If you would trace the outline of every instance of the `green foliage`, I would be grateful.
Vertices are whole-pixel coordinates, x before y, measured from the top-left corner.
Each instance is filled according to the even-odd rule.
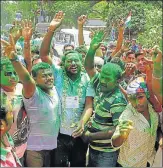
[[[25,1],[15,1],[12,3],[7,2],[9,1],[3,1],[2,3],[1,16],[6,16],[4,17],[2,17],[2,24],[4,25],[8,23],[12,23],[15,17],[16,12],[20,11],[23,15],[23,19],[31,19],[33,23],[37,23],[37,16],[40,14],[36,14],[36,11],[40,9],[44,10],[46,14],[45,15],[49,17],[48,22],[50,22],[53,18],[56,12],[63,10],[65,14],[64,25],[64,26],[73,27],[71,26],[76,26],[78,17],[83,14],[86,15],[90,13],[91,11],[91,7],[97,2],[91,1],[73,0],[69,1],[64,0],[62,1],[60,0],[43,2],[39,1],[31,1],[27,0]],[[2,10],[3,8],[3,12],[2,14]]]
[[[146,47],[148,48],[149,47],[153,47],[155,45],[159,45],[162,38],[163,38],[162,35],[162,9],[160,10],[156,10],[153,5],[149,11],[149,9],[145,9],[145,13],[146,23],[144,29],[145,29],[144,32],[139,33],[138,36],[137,41],[142,44]]]
[[[39,9],[46,11],[46,16],[48,16],[48,23],[52,20],[56,12],[62,10],[65,12],[65,16],[63,24],[63,27],[68,27],[77,26],[77,19],[81,14],[88,15],[89,20],[91,18],[97,18],[102,19],[107,22],[107,30],[109,34],[111,30],[112,22],[113,22],[117,25],[118,21],[122,18],[125,20],[130,10],[132,11],[131,26],[130,33],[131,31],[131,37],[137,38],[138,42],[147,47],[151,47],[156,44],[159,44],[160,40],[162,37],[162,1],[156,1],[144,0],[140,1],[114,0],[109,0],[105,1],[99,0],[86,1],[78,0],[58,0],[52,1],[48,0],[41,2],[43,1],[26,1],[22,0],[20,1],[12,1],[12,4],[8,1],[1,1],[1,25],[3,26],[6,24],[12,23],[15,18],[16,12],[20,11],[23,15],[23,19],[31,19],[34,25],[37,23],[37,16],[40,14],[36,14]],[[129,29],[125,29],[125,37],[128,37]]]
[[[97,18],[102,18],[102,19],[107,21],[107,28],[108,34],[111,30],[112,24],[114,22],[116,26],[120,19],[124,19],[125,20],[128,15],[130,10],[132,11],[131,24],[130,32],[131,36],[131,38],[137,38],[137,42],[138,42],[147,47],[151,47],[156,44],[159,44],[161,39],[162,39],[162,33],[161,35],[162,29],[162,1],[152,1],[148,0],[136,1],[119,0],[117,1],[108,1],[108,3],[104,2],[100,2],[95,5],[94,4],[93,11],[99,11],[93,14],[90,14],[90,16],[95,16],[95,14]],[[128,38],[129,30],[127,27],[125,30],[125,37]],[[117,31],[116,34],[117,36]]]

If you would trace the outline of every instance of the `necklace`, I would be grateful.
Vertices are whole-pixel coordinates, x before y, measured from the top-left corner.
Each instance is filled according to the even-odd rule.
[[[62,113],[61,117],[63,122],[62,121],[61,124],[62,122],[62,127],[67,128],[69,128],[67,124],[65,122],[64,124],[65,119],[66,107],[66,97],[68,94],[67,92],[69,87],[70,81],[70,80],[65,71],[64,69],[63,74],[63,79],[64,77],[63,84],[63,92],[62,96],[63,94],[62,99]],[[72,112],[75,116],[71,119],[71,123],[70,128],[73,128],[77,126],[77,123],[75,122],[75,118],[77,118],[78,114],[78,109],[80,108],[72,108]],[[77,88],[77,95],[79,98],[79,102],[80,100],[80,99],[82,96],[82,88],[83,87],[79,86]],[[80,84],[81,79],[79,82]],[[79,79],[78,77],[77,81]]]

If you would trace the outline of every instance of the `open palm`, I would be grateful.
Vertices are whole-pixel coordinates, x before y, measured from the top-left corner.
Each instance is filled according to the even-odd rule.
[[[13,55],[15,52],[15,44],[13,36],[10,34],[9,37],[9,42],[6,41],[1,39],[1,43],[4,49],[4,55],[8,57],[10,59],[12,59]]]
[[[96,49],[94,50],[98,49],[104,37],[104,32],[102,31],[100,31],[96,33],[95,34],[92,40],[90,45],[92,49]]]
[[[23,36],[25,41],[28,40],[30,40],[32,36],[32,22],[30,21],[24,20],[26,21],[22,21],[22,28],[23,26],[22,31],[22,36]]]
[[[60,26],[64,17],[64,13],[61,11],[60,11],[57,13],[56,14],[50,24],[50,27],[54,30]]]

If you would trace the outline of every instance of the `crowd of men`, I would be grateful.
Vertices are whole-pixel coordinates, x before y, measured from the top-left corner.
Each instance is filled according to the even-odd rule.
[[[92,40],[88,48],[84,45],[83,26],[86,21],[86,16],[83,15],[78,18],[78,32],[79,45],[76,49],[72,44],[66,44],[63,49],[63,56],[59,57],[52,43],[54,34],[61,24],[64,19],[64,13],[60,10],[54,17],[46,33],[42,39],[37,39],[32,37],[32,22],[25,20],[21,22],[21,28],[15,30],[18,23],[16,23],[10,32],[8,41],[1,39],[1,54],[0,61],[1,79],[0,83],[1,87],[0,136],[1,145],[0,148],[1,153],[0,162],[1,167],[18,167],[22,166],[31,167],[126,167],[161,167],[162,161],[162,98],[162,52],[158,45],[153,46],[149,49],[145,49],[136,44],[136,40],[128,41],[123,38],[125,27],[123,21],[119,24],[117,41],[104,45],[103,40],[105,36],[105,32],[101,30],[97,32],[90,34]]]

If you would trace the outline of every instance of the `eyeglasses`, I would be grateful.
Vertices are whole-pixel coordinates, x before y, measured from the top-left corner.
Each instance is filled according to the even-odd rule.
[[[10,76],[14,75],[17,76],[17,74],[14,70],[14,72],[5,72],[5,76]]]

